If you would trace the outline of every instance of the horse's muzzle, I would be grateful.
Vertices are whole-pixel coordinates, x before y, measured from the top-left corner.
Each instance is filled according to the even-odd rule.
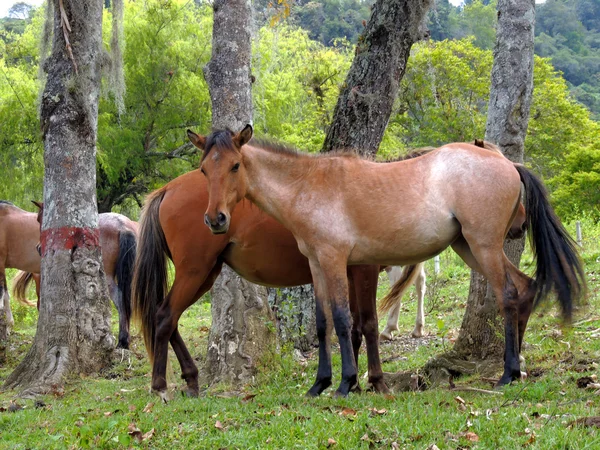
[[[205,224],[207,225],[213,234],[223,234],[227,232],[229,227],[229,218],[223,213],[219,212],[217,215],[216,220],[211,220],[208,214],[205,214],[204,219]]]

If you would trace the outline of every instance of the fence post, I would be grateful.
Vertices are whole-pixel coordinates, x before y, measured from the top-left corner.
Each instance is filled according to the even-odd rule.
[[[437,276],[440,272],[440,256],[438,255],[434,257],[434,272]]]
[[[580,221],[576,221],[576,237],[577,243],[581,248],[582,244],[582,238],[581,223]]]

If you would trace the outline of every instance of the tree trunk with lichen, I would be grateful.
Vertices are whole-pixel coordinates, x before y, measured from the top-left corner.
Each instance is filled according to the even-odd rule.
[[[499,0],[497,34],[494,55],[485,139],[498,144],[507,158],[515,162],[522,163],[524,155],[524,144],[528,123],[533,87],[534,37],[535,9],[533,0]],[[465,315],[453,351],[428,363],[429,368],[441,368],[460,373],[471,373],[479,371],[480,364],[465,365],[465,361],[502,361],[504,350],[504,325],[502,317],[499,312],[496,300],[486,279],[480,274],[473,271],[471,275],[471,285]],[[505,242],[504,250],[510,260],[518,267],[524,247],[525,238]]]
[[[266,288],[253,285],[237,276],[230,268],[224,266],[222,272],[211,290],[212,304],[211,310],[212,322],[209,338],[206,363],[202,376],[207,383],[223,381],[239,384],[247,381],[254,375],[257,363],[265,354],[273,349],[276,341],[272,317],[268,305]],[[252,9],[250,0],[214,0],[213,5],[214,14],[212,56],[204,71],[211,97],[213,124],[213,130],[228,128],[235,132],[241,131],[244,126],[252,122],[253,113],[251,91],[251,43]]]
[[[41,106],[41,125],[44,143],[45,174],[44,193],[45,207],[41,237],[42,253],[42,289],[36,337],[31,349],[22,362],[8,378],[5,384],[5,388],[19,388],[24,396],[43,393],[62,385],[68,373],[89,374],[97,372],[109,364],[114,346],[114,340],[110,328],[110,303],[100,254],[95,184],[96,168],[96,136],[102,50],[102,0],[55,0],[48,5],[53,8],[53,39],[52,52],[45,66],[48,73]]]
[[[359,37],[352,64],[337,102],[332,123],[328,131],[323,147],[323,152],[338,149],[353,149],[365,155],[375,155],[385,132],[405,69],[412,45],[428,35],[425,23],[427,12],[433,0],[377,0],[373,6],[371,16],[363,34]]]

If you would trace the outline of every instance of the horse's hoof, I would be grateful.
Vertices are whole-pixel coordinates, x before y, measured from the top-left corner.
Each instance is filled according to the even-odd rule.
[[[390,394],[391,392],[384,381],[380,379],[375,381],[370,381],[370,391],[382,394]]]
[[[417,329],[415,328],[411,334],[412,337],[415,338],[421,338],[423,335],[423,330],[421,329]]]
[[[347,397],[349,392],[340,391],[339,389],[335,391],[333,395],[334,398],[343,398]]]
[[[318,396],[326,389],[331,385],[331,378],[324,378],[322,379],[318,379],[305,395],[307,397],[316,397]]]
[[[167,403],[172,400],[172,396],[166,389],[164,390],[159,390],[151,389],[152,393],[156,394],[163,402],[163,403]]]
[[[359,394],[362,393],[362,388],[361,388],[359,383],[357,382],[355,386],[350,389],[350,392]]]
[[[521,374],[520,379],[524,381],[525,380],[526,380],[528,376],[527,372],[521,371],[520,374]]]
[[[195,389],[187,388],[182,391],[182,393],[183,395],[189,398],[198,398],[199,396],[199,390]]]
[[[380,341],[389,341],[393,340],[393,336],[389,333],[384,331],[385,332],[380,333],[379,338]]]
[[[503,374],[503,375],[498,381],[494,387],[495,390],[500,389],[505,386],[510,384],[515,380],[519,378],[517,377],[512,376],[512,374]]]

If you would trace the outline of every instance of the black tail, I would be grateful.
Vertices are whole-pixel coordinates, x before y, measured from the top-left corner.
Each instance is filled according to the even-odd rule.
[[[585,278],[583,269],[576,250],[576,244],[567,232],[554,212],[549,202],[547,193],[541,181],[522,165],[514,164],[524,185],[526,198],[525,209],[530,232],[530,241],[537,260],[537,264],[535,276],[536,288],[535,307],[543,300],[551,290],[555,290],[565,319],[570,320],[574,302],[585,293]]]
[[[159,209],[166,190],[162,188],[148,195],[141,216],[136,261],[133,280],[133,309],[134,317],[140,324],[149,358],[152,364],[154,356],[154,338],[156,330],[156,317],[159,306],[163,301],[167,292],[168,275],[167,270],[167,258],[170,254],[159,219]]]
[[[128,230],[119,232],[119,252],[115,274],[117,287],[121,292],[122,311],[128,324],[130,323],[131,315],[131,287],[135,262],[136,249],[137,239],[135,234]]]

